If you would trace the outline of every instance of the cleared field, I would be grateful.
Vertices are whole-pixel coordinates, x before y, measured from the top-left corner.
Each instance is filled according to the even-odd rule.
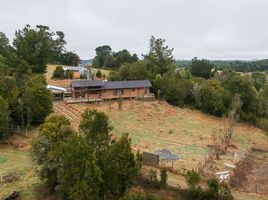
[[[174,162],[174,170],[179,171],[183,168],[189,169],[196,168],[201,164],[205,162],[205,157],[208,157],[210,150],[208,146],[213,144],[213,134],[219,137],[226,124],[224,119],[211,116],[195,110],[177,108],[161,101],[146,102],[136,101],[124,101],[122,110],[120,110],[117,102],[110,102],[99,104],[74,104],[66,105],[66,108],[71,110],[78,116],[87,108],[94,108],[100,111],[104,111],[109,117],[114,128],[112,132],[113,136],[119,136],[128,132],[132,140],[134,150],[153,152],[160,149],[167,149],[177,154],[181,159],[178,161]],[[233,171],[223,163],[234,164],[238,163],[233,154],[239,154],[242,159],[247,151],[253,146],[264,147],[268,147],[268,141],[267,137],[263,131],[255,127],[241,123],[237,123],[235,129],[232,141],[232,148],[218,160],[213,160],[213,166],[207,169],[211,174],[220,171]],[[169,173],[169,184],[174,186],[186,187],[184,177]],[[267,199],[267,196],[256,195],[237,191],[233,191],[236,199],[243,199],[247,196],[253,199]],[[165,166],[171,166],[171,163],[166,163]],[[75,118],[73,124],[77,124]]]
[[[183,109],[171,106],[164,102],[158,101],[149,102],[131,101],[125,101],[123,104],[123,110],[119,111],[117,102],[100,104],[73,104],[67,106],[76,110],[81,113],[87,108],[94,108],[98,110],[103,111],[109,116],[114,129],[112,133],[118,137],[124,133],[128,133],[132,139],[134,149],[148,151],[152,152],[159,149],[167,149],[172,151],[179,155],[182,159],[178,162],[183,162],[187,168],[195,167],[199,161],[203,161],[205,156],[209,153],[209,149],[206,145],[213,144],[213,133],[220,135],[220,131],[224,129],[224,120],[220,118],[215,117],[204,114],[198,111],[194,111],[189,109]],[[235,126],[235,131],[232,144],[238,149],[235,151],[243,152],[247,151],[252,145],[268,146],[268,142],[267,137],[263,131],[254,127],[240,123]]]

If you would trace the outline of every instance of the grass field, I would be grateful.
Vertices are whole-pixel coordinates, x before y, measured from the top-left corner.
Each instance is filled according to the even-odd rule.
[[[18,176],[18,180],[15,180],[9,183],[0,183],[0,199],[8,195],[13,191],[19,191],[22,199],[32,200],[33,199],[37,199],[36,187],[40,185],[40,181],[36,173],[34,168],[34,164],[32,161],[30,154],[30,145],[32,136],[37,132],[34,130],[29,133],[29,138],[17,135],[12,137],[9,141],[13,141],[13,144],[19,144],[20,148],[16,148],[11,145],[0,145],[0,176],[10,175],[14,174]]]
[[[188,168],[196,167],[199,161],[203,161],[205,156],[209,153],[209,149],[206,145],[213,144],[212,132],[219,136],[224,128],[224,120],[220,118],[215,117],[204,114],[198,111],[194,111],[189,109],[183,109],[171,106],[164,102],[157,101],[149,102],[128,101],[123,103],[123,110],[119,111],[117,103],[109,104],[96,104],[92,105],[88,104],[77,104],[69,105],[82,113],[85,108],[95,108],[104,112],[110,117],[114,130],[111,132],[117,136],[121,135],[124,133],[128,133],[132,139],[133,147],[140,150],[152,152],[159,149],[167,149],[174,152],[179,155],[182,159],[179,163],[183,163]],[[233,138],[233,144],[237,147],[237,151],[244,152],[254,145],[268,146],[268,142],[267,137],[263,131],[255,127],[239,123],[236,126]]]
[[[189,169],[197,166],[199,162],[202,162],[209,151],[207,145],[212,143],[213,140],[211,136],[212,133],[220,134],[220,130],[224,128],[224,119],[219,118],[206,115],[198,111],[194,111],[189,109],[183,109],[171,106],[164,102],[158,101],[147,102],[135,101],[125,101],[123,104],[123,110],[118,110],[118,102],[98,104],[75,104],[65,105],[66,108],[70,109],[73,115],[70,115],[73,124],[77,125],[82,112],[87,108],[94,108],[98,110],[103,111],[108,115],[114,128],[112,132],[115,136],[119,136],[124,133],[128,133],[132,140],[134,150],[148,151],[152,152],[159,149],[167,149],[177,154],[181,157],[180,161],[175,162],[174,167],[178,169],[183,166]],[[17,135],[10,139],[13,143],[18,144],[19,148],[15,148],[10,145],[4,145],[0,146],[0,176],[18,172],[19,180],[10,183],[0,184],[0,199],[15,190],[21,191],[21,199],[49,199],[39,197],[37,188],[42,184],[37,175],[30,154],[30,146],[32,138],[38,131],[34,130],[29,133],[28,138]],[[255,127],[240,123],[238,123],[235,128],[233,143],[237,148],[232,151],[244,153],[252,146],[264,146],[268,147],[268,141],[267,137],[263,131]],[[242,200],[250,199],[253,200],[266,200],[268,197],[236,191],[234,190],[235,199]],[[179,186],[183,188],[186,186],[183,176],[175,174],[169,173],[169,184],[173,186]],[[226,170],[223,165],[224,162],[232,163],[234,159],[231,153],[222,157],[216,164],[218,170]],[[165,191],[161,190],[156,192],[165,199],[166,195]],[[143,172],[148,172],[150,168],[144,166]],[[77,114],[77,118],[72,116]],[[176,199],[171,197],[169,199]]]

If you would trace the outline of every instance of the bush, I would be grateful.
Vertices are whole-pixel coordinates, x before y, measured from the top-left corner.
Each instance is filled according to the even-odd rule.
[[[196,189],[201,180],[201,177],[199,173],[193,170],[189,171],[188,171],[185,176],[185,179],[188,185],[190,190],[192,190]]]
[[[160,170],[160,185],[161,187],[165,187],[167,184],[168,176],[167,171],[168,170],[164,168]]]
[[[61,67],[63,66],[57,66],[53,73],[53,78],[57,78],[62,79],[65,77],[63,68]]]
[[[149,186],[157,188],[161,187],[160,186],[159,182],[157,178],[157,171],[156,170],[152,170],[152,168],[149,172]]]
[[[96,75],[97,78],[102,78],[102,74],[100,70],[97,70]]]

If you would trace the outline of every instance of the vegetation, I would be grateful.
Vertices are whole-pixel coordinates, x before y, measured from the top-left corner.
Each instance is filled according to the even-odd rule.
[[[212,70],[214,66],[209,61],[204,59],[200,60],[199,60],[195,57],[192,61],[190,65],[190,71],[193,76],[198,77],[205,78],[203,79],[208,79],[213,76],[213,72]]]
[[[41,124],[45,118],[52,110],[52,96],[46,88],[46,81],[43,75],[46,71],[46,66],[49,62],[69,64],[78,64],[79,58],[75,53],[70,52],[66,52],[65,48],[66,42],[64,38],[64,33],[60,31],[52,32],[47,26],[39,25],[32,29],[30,25],[27,25],[21,30],[16,31],[14,36],[13,45],[11,46],[8,39],[4,33],[0,32],[0,110],[2,114],[0,117],[0,127],[3,129],[0,134],[0,140],[6,139],[13,131],[15,126],[22,126],[22,128],[28,127],[33,124]],[[64,74],[62,68],[58,67],[54,74],[54,78],[63,78]],[[65,73],[69,76],[71,74]]]
[[[93,60],[93,67],[97,68],[101,68],[105,67],[115,69],[121,66],[122,64],[127,63],[132,63],[138,61],[138,58],[136,54],[131,55],[128,50],[125,49],[121,51],[114,53],[109,45],[106,45],[98,47],[94,50],[96,51],[96,56]]]
[[[215,178],[211,178],[206,181],[207,185],[207,186],[204,190],[200,185],[201,179],[201,175],[197,172],[193,170],[186,172],[185,179],[188,185],[187,198],[187,199],[212,200],[230,200],[234,199],[229,188],[227,184],[223,182],[221,183]]]
[[[63,79],[65,76],[64,71],[62,67],[63,66],[57,66],[53,73],[53,78]]]
[[[45,181],[51,190],[56,192],[64,199],[118,199],[124,195],[128,188],[132,186],[134,179],[137,175],[141,166],[141,157],[139,153],[135,156],[131,150],[131,142],[126,134],[117,140],[112,140],[109,135],[109,131],[112,129],[108,118],[104,113],[93,110],[86,110],[83,115],[83,118],[80,124],[80,134],[78,134],[71,129],[69,121],[64,117],[53,114],[49,116],[41,126],[38,136],[33,144],[34,157],[40,167],[40,175]]]

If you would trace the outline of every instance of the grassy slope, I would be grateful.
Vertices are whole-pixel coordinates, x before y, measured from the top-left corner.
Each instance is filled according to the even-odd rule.
[[[15,148],[10,145],[0,145],[0,158],[4,159],[4,161],[0,163],[0,176],[6,175],[12,173],[17,173],[19,176],[19,180],[10,183],[0,184],[0,199],[6,196],[15,190],[21,192],[21,199],[28,199],[26,200],[36,199],[37,194],[35,188],[41,183],[35,172],[34,168],[34,164],[31,159],[30,153],[29,146],[31,142],[31,138],[27,138],[20,136],[16,135],[10,139],[14,143],[21,144],[19,149]],[[36,133],[36,129],[30,133],[30,137],[31,136]]]
[[[199,161],[203,160],[208,151],[207,144],[212,143],[211,132],[219,133],[219,129],[223,129],[223,120],[218,118],[203,114],[197,111],[186,109],[176,108],[159,101],[151,102],[141,102],[133,101],[133,102],[123,102],[123,111],[119,111],[117,103],[110,104],[98,104],[94,105],[84,104],[74,104],[72,106],[81,112],[88,107],[97,109],[106,112],[109,116],[114,127],[113,133],[118,136],[125,132],[129,133],[132,139],[134,149],[139,149],[148,151],[152,151],[159,149],[166,148],[178,154],[182,157],[182,161],[176,162],[175,167],[179,167],[183,165],[188,168],[195,167]],[[20,180],[0,186],[0,198],[14,190],[22,191],[22,199],[36,199],[37,194],[36,189],[41,183],[36,174],[30,157],[29,146],[31,139],[17,136],[11,140],[22,143],[25,148],[19,149],[15,149],[8,146],[0,146],[0,175],[4,175],[10,172],[20,172]],[[234,142],[239,151],[246,151],[252,145],[268,146],[267,138],[261,130],[244,124],[238,124],[235,129]],[[185,183],[182,177],[170,175],[169,180],[172,185],[178,184],[183,187]],[[244,199],[250,195],[244,193],[234,192],[236,199]],[[262,197],[251,195],[249,199],[258,200],[263,200],[268,197]],[[165,191],[158,191],[164,195],[165,197]],[[31,137],[37,132],[33,130]],[[226,160],[230,159],[227,155]]]

